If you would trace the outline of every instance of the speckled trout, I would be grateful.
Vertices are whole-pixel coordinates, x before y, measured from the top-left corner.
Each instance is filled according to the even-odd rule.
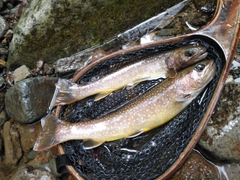
[[[60,79],[56,85],[58,92],[55,101],[55,105],[60,105],[69,104],[80,100],[85,98],[89,96],[95,95],[95,101],[99,100],[105,97],[111,93],[126,86],[129,88],[133,87],[140,82],[147,80],[152,80],[160,78],[166,78],[167,76],[174,77],[176,74],[176,70],[177,70],[195,63],[203,59],[207,56],[206,48],[202,46],[198,45],[191,45],[183,47],[163,53],[157,54],[139,61],[101,78],[93,82],[86,85],[79,85],[71,82],[65,79]]]
[[[47,149],[53,146],[66,141],[79,139],[83,140],[83,144],[86,149],[90,149],[98,146],[105,142],[128,137],[132,137],[157,127],[169,121],[178,114],[192,102],[213,78],[216,72],[216,65],[213,60],[207,60],[191,66],[181,71],[173,78],[168,78],[158,85],[144,94],[135,99],[121,108],[120,109],[96,119],[84,122],[73,123],[62,121],[51,114],[41,119],[42,131],[35,144],[34,149],[35,151],[39,151]]]

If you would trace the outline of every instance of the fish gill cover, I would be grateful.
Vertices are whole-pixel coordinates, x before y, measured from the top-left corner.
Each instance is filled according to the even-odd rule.
[[[194,43],[198,43],[206,47],[209,54],[206,59],[213,59],[217,65],[217,72],[214,78],[200,95],[183,111],[169,122],[148,132],[133,138],[127,138],[105,143],[97,148],[86,150],[83,147],[81,140],[74,140],[62,143],[65,152],[72,162],[75,169],[83,178],[88,179],[152,179],[156,178],[165,172],[178,158],[188,144],[196,130],[207,108],[219,79],[224,62],[214,47],[201,39],[196,38],[187,41],[151,47],[139,50],[116,57],[102,63],[94,67],[80,77],[77,83],[86,84],[136,61],[143,57],[150,56],[155,53],[174,49],[186,45]],[[130,89],[124,88],[114,92],[110,95],[98,101],[94,101],[94,97],[90,97],[72,104],[61,107],[60,119],[72,122],[79,122],[93,119],[104,115],[116,110],[162,82],[163,78],[158,80],[146,81],[142,82]]]

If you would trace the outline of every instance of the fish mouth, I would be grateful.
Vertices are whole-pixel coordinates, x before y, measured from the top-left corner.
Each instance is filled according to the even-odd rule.
[[[204,52],[200,53],[197,57],[196,56],[194,61],[197,62],[206,58],[208,54],[208,52]]]
[[[215,71],[216,67],[215,62],[213,61],[211,61],[209,65],[209,70],[211,71]]]
[[[204,77],[205,75],[207,80],[208,79],[207,81],[209,82],[214,78],[215,74],[217,68],[215,63],[212,59],[207,65],[206,70],[204,73],[205,74]]]

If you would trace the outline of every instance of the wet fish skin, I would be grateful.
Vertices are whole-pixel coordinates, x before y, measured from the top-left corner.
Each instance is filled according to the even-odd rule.
[[[213,78],[216,72],[216,65],[212,59],[207,61],[204,61],[185,69],[179,72],[175,78],[169,78],[164,81],[138,98],[134,100],[120,109],[97,119],[85,122],[73,123],[63,121],[51,114],[45,117],[41,120],[43,130],[36,142],[34,148],[35,151],[39,151],[47,149],[53,146],[66,141],[75,139],[79,139],[83,140],[83,144],[86,149],[90,149],[98,146],[107,141],[111,141],[123,138],[135,136],[143,132],[146,132],[167,122],[178,114],[191,103],[192,100],[196,98]]]
[[[207,56],[206,48],[200,45],[189,45],[164,53],[160,53],[156,55],[143,59],[140,61],[123,68],[96,81],[86,85],[80,85],[76,84],[64,79],[60,79],[56,86],[58,92],[56,96],[55,105],[63,105],[72,103],[93,95],[96,95],[95,100],[101,99],[113,92],[126,86],[129,88],[134,86],[140,82],[146,80],[152,80],[160,78],[166,78],[166,76],[175,76],[177,70],[195,63],[203,59]]]

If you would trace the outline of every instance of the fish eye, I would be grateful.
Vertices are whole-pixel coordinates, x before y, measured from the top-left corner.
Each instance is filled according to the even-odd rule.
[[[204,70],[205,66],[204,64],[200,64],[196,65],[194,69],[198,72],[200,72]]]
[[[185,56],[190,57],[194,55],[195,54],[195,50],[191,49],[190,49],[186,51],[185,50],[185,54],[184,52]]]

